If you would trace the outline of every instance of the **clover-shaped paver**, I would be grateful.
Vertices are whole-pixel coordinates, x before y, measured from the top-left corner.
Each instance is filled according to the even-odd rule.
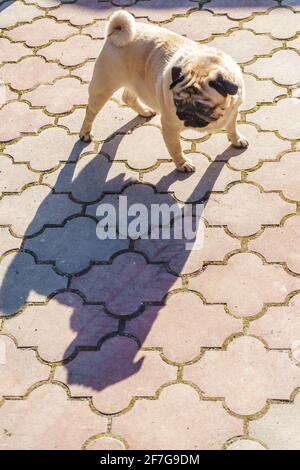
[[[266,441],[269,449],[274,450],[295,450],[299,449],[300,443],[299,425],[300,415],[300,393],[298,392],[292,403],[283,403],[271,405],[267,413],[261,418],[259,420],[251,421],[249,427],[251,435],[255,438]]]
[[[148,264],[142,255],[135,253],[124,253],[113,259],[112,264],[92,266],[89,271],[81,276],[72,278],[72,288],[77,289],[84,294],[88,302],[93,302],[104,303],[109,311],[118,315],[128,315],[133,313],[139,309],[144,303],[155,302],[160,302],[171,288],[176,288],[176,278],[167,272],[164,266],[160,264]]]
[[[1,352],[5,350],[5,358],[2,358],[1,367],[0,398],[7,396],[19,396],[24,395],[32,384],[41,380],[46,380],[49,374],[49,368],[37,360],[33,350],[23,350],[19,349],[11,338],[5,335],[0,335],[0,344]]]
[[[246,183],[242,183],[232,186],[226,194],[213,194],[208,201],[205,208],[205,219],[212,225],[227,225],[230,231],[238,235],[243,236],[251,235],[257,232],[265,225],[270,225],[279,224],[283,216],[295,212],[295,204],[286,202],[277,193],[264,193],[256,186]]]
[[[7,104],[0,109],[0,119],[1,123],[0,134],[0,141],[9,141],[14,139],[25,133],[37,132],[40,127],[51,123],[53,119],[42,112],[42,110],[35,109],[31,109],[27,103],[21,102],[12,102]]]
[[[98,2],[93,1],[95,0],[79,0],[75,3],[61,4],[58,8],[51,10],[51,15],[59,20],[68,20],[71,24],[76,26],[87,25],[93,23],[97,19],[102,19],[106,18],[113,13],[117,9],[109,2],[104,1]]]
[[[277,159],[281,153],[281,152],[289,150],[290,146],[289,142],[286,142],[276,136],[275,133],[258,132],[253,125],[245,124],[239,124],[238,128],[241,133],[246,136],[249,142],[247,149],[240,150],[230,146],[227,137],[226,133],[218,133],[214,134],[207,140],[203,142],[197,143],[197,150],[204,153],[206,155],[212,160],[227,162],[229,163],[230,167],[240,170],[254,168],[260,161]]]
[[[86,81],[88,84],[91,80],[95,63],[94,61],[89,61],[75,69],[72,69],[72,75],[77,77],[81,78],[82,81]]]
[[[60,162],[72,162],[76,161],[81,152],[91,150],[92,145],[87,146],[86,144],[78,141],[78,137],[67,134],[66,130],[58,127],[52,127],[44,130],[37,136],[27,136],[20,140],[16,143],[6,147],[6,152],[12,156],[13,156],[15,162],[27,162],[32,170],[44,171],[51,170],[58,166]]]
[[[97,451],[106,450],[120,450],[124,451],[126,448],[124,444],[124,441],[120,440],[120,438],[112,437],[105,437],[105,435],[98,437],[98,434],[94,439],[88,440],[85,447],[84,448],[88,450],[99,450]]]
[[[77,35],[71,37],[63,42],[55,42],[44,48],[39,52],[48,60],[58,60],[62,65],[71,66],[77,65],[82,63],[89,59],[93,59],[97,58],[102,47],[103,42],[99,40],[94,40],[85,35]]]
[[[257,12],[262,12],[266,11],[270,7],[274,7],[274,0],[212,0],[208,3],[205,3],[204,8],[208,9],[216,13],[220,13],[228,15],[228,17],[237,20],[243,19],[248,17]]]
[[[1,63],[7,61],[11,62],[16,61],[21,57],[24,56],[30,55],[32,54],[32,50],[25,47],[23,44],[19,43],[11,43],[8,39],[3,37],[4,38],[0,38],[0,61]]]
[[[26,314],[11,319],[7,325],[9,333],[13,334],[17,341],[19,347],[36,347],[39,355],[45,360],[50,361],[60,361],[67,358],[76,352],[78,347],[96,347],[98,342],[107,335],[117,330],[117,321],[104,313],[103,307],[95,305],[85,305],[81,297],[73,292],[64,292],[58,294],[51,298],[47,305],[31,306],[27,307]]]
[[[37,175],[29,170],[25,164],[14,164],[11,158],[5,154],[1,155],[0,153],[0,193],[12,192],[16,192],[20,190],[27,184],[35,182],[37,179]]]
[[[217,305],[215,306],[205,305],[199,296],[192,292],[180,292],[171,296],[164,307],[148,307],[145,312],[129,322],[126,331],[138,337],[141,341],[146,336],[143,346],[151,348],[158,347],[162,348],[164,355],[170,360],[177,362],[183,362],[190,361],[199,354],[202,347],[222,347],[223,343],[229,336],[242,330],[242,322],[225,313],[223,306]],[[148,324],[154,324],[148,334]]]
[[[28,302],[44,302],[47,296],[59,289],[67,288],[67,278],[66,278],[55,273],[51,266],[47,265],[40,265],[35,263],[35,259],[29,253],[19,252],[11,252],[2,258],[0,264],[0,278],[1,282],[0,297],[0,315],[6,316],[10,316],[14,314]]]
[[[6,34],[14,41],[20,41],[25,42],[28,46],[33,47],[38,47],[46,44],[55,40],[64,40],[69,36],[78,32],[77,28],[75,28],[66,23],[61,23],[57,22],[52,18],[42,18],[32,22],[34,23],[19,25],[11,30]]]
[[[66,77],[58,80],[53,84],[46,85],[42,85],[33,91],[25,93],[22,95],[26,100],[30,101],[33,106],[45,107],[51,113],[64,113],[71,110],[76,105],[85,105],[88,99],[87,92],[87,84],[81,84],[79,80],[74,77]]]
[[[206,227],[201,220],[198,227],[199,233],[197,240],[191,240],[186,237],[178,239],[174,238],[173,232],[169,240],[157,239],[151,239],[137,240],[135,243],[135,249],[145,254],[151,262],[165,262],[171,270],[178,274],[187,274],[192,273],[203,268],[203,264],[209,261],[222,261],[227,253],[240,249],[240,244],[239,240],[228,236],[222,228],[210,227]],[[206,216],[204,211],[203,216]]]
[[[56,171],[49,173],[44,176],[43,182],[48,184],[55,189],[56,192],[69,192],[77,201],[88,202],[93,202],[99,199],[106,192],[121,192],[124,186],[137,181],[137,173],[127,168],[123,162],[111,162],[103,155],[86,154],[76,162],[78,163],[69,163],[62,168],[59,167]]]
[[[255,107],[258,103],[273,102],[276,97],[286,94],[286,89],[274,84],[271,80],[258,80],[254,77],[252,75],[244,74],[243,77],[245,84],[246,92],[246,96],[245,100],[240,107],[241,111],[249,110]]]
[[[47,383],[34,389],[30,394],[26,400],[7,400],[0,410],[1,419],[1,423],[4,429],[7,429],[7,433],[2,433],[0,440],[0,447],[2,450],[7,449],[37,449],[41,450],[52,449],[79,449],[81,445],[88,437],[97,433],[106,431],[106,418],[92,413],[86,400],[69,400],[66,391],[61,386]],[[85,425],[78,427],[78,420]]]
[[[13,195],[6,195],[0,201],[0,224],[10,226],[15,234],[19,236],[29,236],[34,234],[41,230],[45,224],[62,224],[65,218],[80,211],[80,206],[69,199],[67,195],[59,194],[52,194],[50,188],[45,185],[34,185],[26,188],[20,193]]]
[[[294,36],[299,30],[300,15],[292,10],[284,8],[275,8],[269,12],[267,16],[263,15],[257,15],[250,21],[246,23],[246,27],[248,27],[254,30],[258,33],[271,33],[272,36],[276,38],[287,39]]]
[[[251,180],[263,185],[265,190],[278,190],[282,191],[284,196],[292,200],[300,200],[300,188],[299,184],[300,162],[300,151],[296,152],[290,152],[282,156],[279,162],[266,162],[256,171],[251,176]]]
[[[187,155],[194,163],[196,167],[196,171],[188,178],[188,185],[187,182],[187,177],[184,173],[180,175],[176,170],[173,161],[160,166],[151,172],[145,174],[144,178],[144,182],[148,182],[156,186],[157,190],[162,192],[166,191],[173,192],[180,201],[189,202],[199,201],[212,191],[223,191],[230,183],[240,180],[240,174],[237,172],[227,167],[221,162],[217,162],[211,163],[201,155],[193,154]]]
[[[282,226],[274,228],[266,228],[261,236],[249,242],[249,248],[262,254],[266,258],[268,262],[285,262],[290,270],[300,275],[300,254],[297,248],[299,246],[300,238],[300,216],[294,216],[287,219]]]
[[[130,446],[136,449],[163,449],[167,448],[172,449],[220,449],[225,441],[234,435],[242,434],[242,421],[231,416],[225,411],[220,402],[200,400],[196,390],[186,384],[175,384],[162,390],[158,400],[140,400],[136,402],[134,407],[125,415],[118,416],[114,421],[114,433],[125,436]],[[182,430],[178,434],[178,429]]]
[[[6,28],[12,26],[18,22],[31,22],[35,17],[44,16],[44,12],[33,5],[27,5],[21,2],[9,1],[1,4],[0,9],[1,14],[0,17],[0,28]]]
[[[300,369],[291,361],[287,352],[275,351],[267,351],[263,343],[254,337],[239,337],[230,342],[225,350],[206,351],[204,356],[201,360],[185,369],[184,378],[196,383],[207,397],[224,397],[226,404],[232,412],[242,415],[252,415],[263,409],[269,399],[288,400],[291,393],[299,383],[300,377]]]
[[[82,29],[82,33],[86,34],[90,36],[94,39],[104,39],[105,37],[106,28],[108,23],[108,21],[103,20],[99,20],[94,23],[83,28]]]
[[[261,78],[265,78],[274,79],[277,83],[287,85],[296,85],[300,80],[300,57],[296,51],[292,50],[278,50],[270,57],[257,59],[254,63],[245,67],[245,71],[253,73]],[[288,75],[286,72],[287,68],[289,71]],[[283,69],[282,64],[286,64]]]
[[[265,445],[253,438],[252,437],[250,438],[238,436],[237,438],[229,440],[229,444],[226,444],[226,450],[241,450],[239,451],[246,450],[265,450],[267,449],[266,445]]]
[[[57,64],[53,63],[47,63],[43,57],[27,57],[17,63],[9,63],[0,68],[0,78],[6,83],[11,85],[15,89],[22,90],[34,88],[38,85],[51,82],[56,78],[62,76],[67,75],[68,71],[64,69]]]
[[[252,32],[245,30],[241,30],[237,31],[234,31],[228,36],[217,37],[208,44],[219,49],[220,49],[229,54],[239,63],[244,63],[249,61],[255,56],[269,54],[274,49],[280,46],[280,42],[272,39],[267,36],[259,35],[257,36]],[[243,47],[239,46],[243,43]]]
[[[274,307],[270,307],[262,317],[250,323],[249,333],[262,338],[268,345],[271,349],[289,349],[297,362],[300,362],[300,319],[299,315],[300,305],[300,296],[297,294],[291,298],[287,306]]]
[[[189,288],[201,292],[209,303],[224,303],[235,316],[242,317],[254,316],[261,312],[265,304],[279,304],[284,302],[289,294],[300,287],[300,280],[290,275],[279,265],[272,265],[264,264],[260,257],[251,253],[240,253],[230,257],[226,265],[208,265],[205,271],[201,274],[189,279]]]
[[[92,219],[88,217],[77,217],[66,222],[65,227],[47,227],[41,234],[36,236],[25,241],[24,247],[35,253],[39,260],[43,262],[52,261],[58,270],[65,273],[76,273],[84,270],[93,262],[108,261],[116,252],[127,249],[129,245],[129,240],[115,239],[108,239],[102,240],[97,237],[96,228],[97,223]]]
[[[300,111],[300,98],[287,98],[279,101],[273,106],[262,106],[254,113],[248,114],[248,120],[257,124],[264,130],[277,130],[282,137],[289,139],[299,139],[300,133],[299,129]]]
[[[166,23],[166,27],[179,34],[184,35],[191,39],[196,40],[201,40],[209,38],[213,34],[217,34],[224,33],[228,30],[237,26],[236,23],[230,20],[225,16],[213,16],[211,12],[205,11],[195,11],[187,17],[179,17],[174,20],[170,23]],[[205,28],[199,28],[199,24],[205,24]]]
[[[147,17],[150,21],[159,22],[165,21],[171,19],[173,15],[183,14],[188,12],[190,9],[198,7],[198,2],[194,0],[153,0],[149,1],[140,1],[135,4],[129,8],[129,11],[137,17]]]
[[[106,340],[101,347],[100,351],[82,351],[69,363],[64,366],[58,367],[55,375],[56,379],[68,384],[73,397],[80,396],[92,396],[93,405],[100,411],[106,413],[115,413],[122,410],[128,406],[134,396],[153,396],[162,384],[176,379],[176,367],[168,365],[160,357],[158,351],[139,352],[135,341],[127,337],[118,336]],[[85,374],[88,368],[90,375]]]
[[[11,250],[16,250],[20,248],[22,240],[19,238],[13,237],[10,233],[8,228],[4,227],[0,227],[0,238],[1,242],[0,253],[0,258],[5,253]]]

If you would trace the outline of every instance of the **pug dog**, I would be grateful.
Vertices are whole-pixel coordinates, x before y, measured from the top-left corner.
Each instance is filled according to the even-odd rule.
[[[89,88],[89,99],[83,124],[79,134],[82,141],[89,142],[92,138],[92,124],[97,114],[117,89],[124,88],[122,100],[140,115],[146,118],[160,112],[162,132],[166,146],[178,170],[185,172],[195,171],[195,165],[183,154],[180,142],[180,133],[187,128],[193,128],[210,133],[226,129],[229,140],[234,147],[243,148],[249,146],[246,138],[241,135],[237,128],[238,109],[244,98],[245,88],[240,68],[230,56],[214,48],[199,44],[187,38],[161,27],[136,22],[133,16],[124,10],[113,13],[107,27],[106,40],[95,65],[92,79]]]

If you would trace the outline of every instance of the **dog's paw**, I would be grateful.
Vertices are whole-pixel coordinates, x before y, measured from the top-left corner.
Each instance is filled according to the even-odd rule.
[[[86,132],[80,131],[79,136],[80,140],[86,143],[90,143],[93,139],[93,135],[92,132]]]
[[[237,140],[231,142],[232,146],[236,148],[247,148],[249,144],[248,140],[243,136],[241,134],[237,139]]]
[[[139,115],[143,117],[152,117],[156,115],[156,113],[153,109],[146,107],[141,110],[140,109]]]
[[[194,164],[191,160],[187,159],[185,159],[185,161],[177,166],[177,169],[182,172],[194,172],[196,168]]]

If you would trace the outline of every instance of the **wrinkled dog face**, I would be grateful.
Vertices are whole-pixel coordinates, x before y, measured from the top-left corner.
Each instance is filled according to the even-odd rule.
[[[208,78],[199,80],[196,76],[185,76],[181,67],[172,67],[172,81],[170,88],[173,92],[174,102],[176,109],[176,114],[179,119],[183,121],[186,127],[191,127],[202,128],[219,119],[226,111],[228,95],[235,95],[238,90],[238,86],[234,83],[226,78],[220,71],[216,70],[211,73],[212,79]]]

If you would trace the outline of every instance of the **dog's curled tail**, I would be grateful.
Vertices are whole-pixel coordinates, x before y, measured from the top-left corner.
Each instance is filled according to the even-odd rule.
[[[118,47],[123,47],[130,43],[134,38],[136,30],[136,25],[134,17],[129,13],[125,11],[116,11],[111,17],[107,27],[106,36],[109,41],[114,45]]]

